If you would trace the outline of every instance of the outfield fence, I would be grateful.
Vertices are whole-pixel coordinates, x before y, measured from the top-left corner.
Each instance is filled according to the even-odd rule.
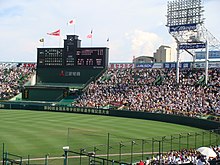
[[[178,151],[184,149],[196,149],[202,146],[215,146],[219,145],[220,139],[220,129],[216,129],[212,130],[197,132],[193,132],[177,134],[172,134],[169,136],[163,136],[150,138],[140,139],[135,139],[122,137],[112,134],[103,135],[96,133],[90,133],[89,139],[99,137],[100,141],[100,144],[95,144],[92,146],[86,146],[85,141],[81,143],[73,143],[77,140],[74,138],[84,137],[83,133],[80,134],[78,130],[73,129],[69,128],[68,133],[68,139],[70,150],[68,154],[69,157],[68,162],[71,162],[72,165],[76,163],[82,165],[90,159],[93,158],[93,159],[102,161],[106,160],[110,161],[114,160],[114,164],[129,164],[157,156],[173,150]],[[78,160],[71,157],[77,156],[78,154]],[[111,162],[106,162],[103,164],[109,164]]]
[[[159,121],[177,124],[189,126],[198,128],[203,129],[209,130],[213,129],[220,128],[220,122],[204,118],[204,116],[193,117],[189,117],[180,115],[171,114],[155,113],[138,111],[122,110],[104,109],[100,108],[80,107],[61,105],[49,102],[45,103],[46,102],[28,102],[22,101],[24,102],[9,101],[1,102],[0,100],[0,109],[12,109],[19,110],[17,109],[27,110],[44,111],[61,112],[72,113],[91,114],[96,115],[113,116],[129,118],[132,118],[141,119]]]

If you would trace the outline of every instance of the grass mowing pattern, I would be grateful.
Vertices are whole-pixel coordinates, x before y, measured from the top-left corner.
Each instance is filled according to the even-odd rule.
[[[78,130],[79,136],[75,133],[73,137],[74,144],[82,144],[85,146],[91,146],[99,144],[102,144],[103,137],[107,138],[107,133],[127,138],[144,139],[148,137],[150,138],[160,136],[168,136],[173,134],[202,131],[200,129],[179,125],[154,121],[133,119],[114,117],[91,115],[68,113],[42,112],[18,110],[0,110],[0,144],[5,143],[5,150],[15,154],[27,157],[27,155],[31,155],[31,157],[44,157],[45,154],[50,154],[50,156],[61,156],[63,153],[62,147],[67,145],[68,141],[68,127],[77,132]],[[90,132],[104,136],[95,136],[95,138],[91,138]],[[86,133],[82,137],[82,132]]]

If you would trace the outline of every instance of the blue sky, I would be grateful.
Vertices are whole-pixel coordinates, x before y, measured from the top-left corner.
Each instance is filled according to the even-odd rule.
[[[110,62],[130,62],[134,56],[146,55],[151,56],[160,45],[168,45],[175,49],[175,42],[168,32],[166,24],[167,0],[113,0],[109,1],[105,0],[45,0],[0,0],[0,29],[1,33],[0,44],[0,61],[25,61],[36,62],[36,52],[38,47],[42,47],[42,43],[39,42],[40,37],[45,39],[44,47],[56,47],[63,46],[63,40],[67,34],[73,34],[75,28],[75,32],[82,41],[82,47],[87,47],[91,46],[91,40],[85,37],[93,30],[93,37],[92,46],[110,47]],[[204,14],[206,27],[216,38],[220,40],[220,25],[219,18],[220,13],[219,8],[220,4],[220,0],[204,0],[205,13]],[[50,36],[46,34],[57,30],[61,28],[61,43],[59,37]],[[67,22],[75,17],[76,21],[75,26],[66,26]],[[190,57],[184,56],[181,61],[190,60]],[[107,44],[107,37],[110,40]]]

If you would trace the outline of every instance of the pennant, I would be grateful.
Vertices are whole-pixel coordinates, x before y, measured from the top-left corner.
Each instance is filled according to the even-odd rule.
[[[42,38],[38,41],[43,42],[44,42],[44,38]]]
[[[59,36],[60,36],[60,28],[59,30],[49,33],[47,33],[48,35]]]

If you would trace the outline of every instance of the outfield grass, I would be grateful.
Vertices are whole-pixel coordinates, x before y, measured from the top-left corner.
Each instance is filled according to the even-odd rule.
[[[169,136],[173,134],[192,132],[198,132],[202,130],[196,128],[168,123],[154,121],[133,119],[114,117],[92,115],[69,113],[46,112],[38,111],[10,110],[0,110],[0,144],[5,143],[5,149],[11,153],[17,154],[23,156],[31,155],[31,157],[42,157],[46,154],[53,156],[61,156],[63,153],[62,147],[68,145],[74,147],[75,143],[86,146],[97,146],[106,142],[108,132],[112,141],[118,142],[122,136],[123,140],[127,138],[134,139],[144,139],[156,137]],[[81,145],[76,147],[82,147]]]

